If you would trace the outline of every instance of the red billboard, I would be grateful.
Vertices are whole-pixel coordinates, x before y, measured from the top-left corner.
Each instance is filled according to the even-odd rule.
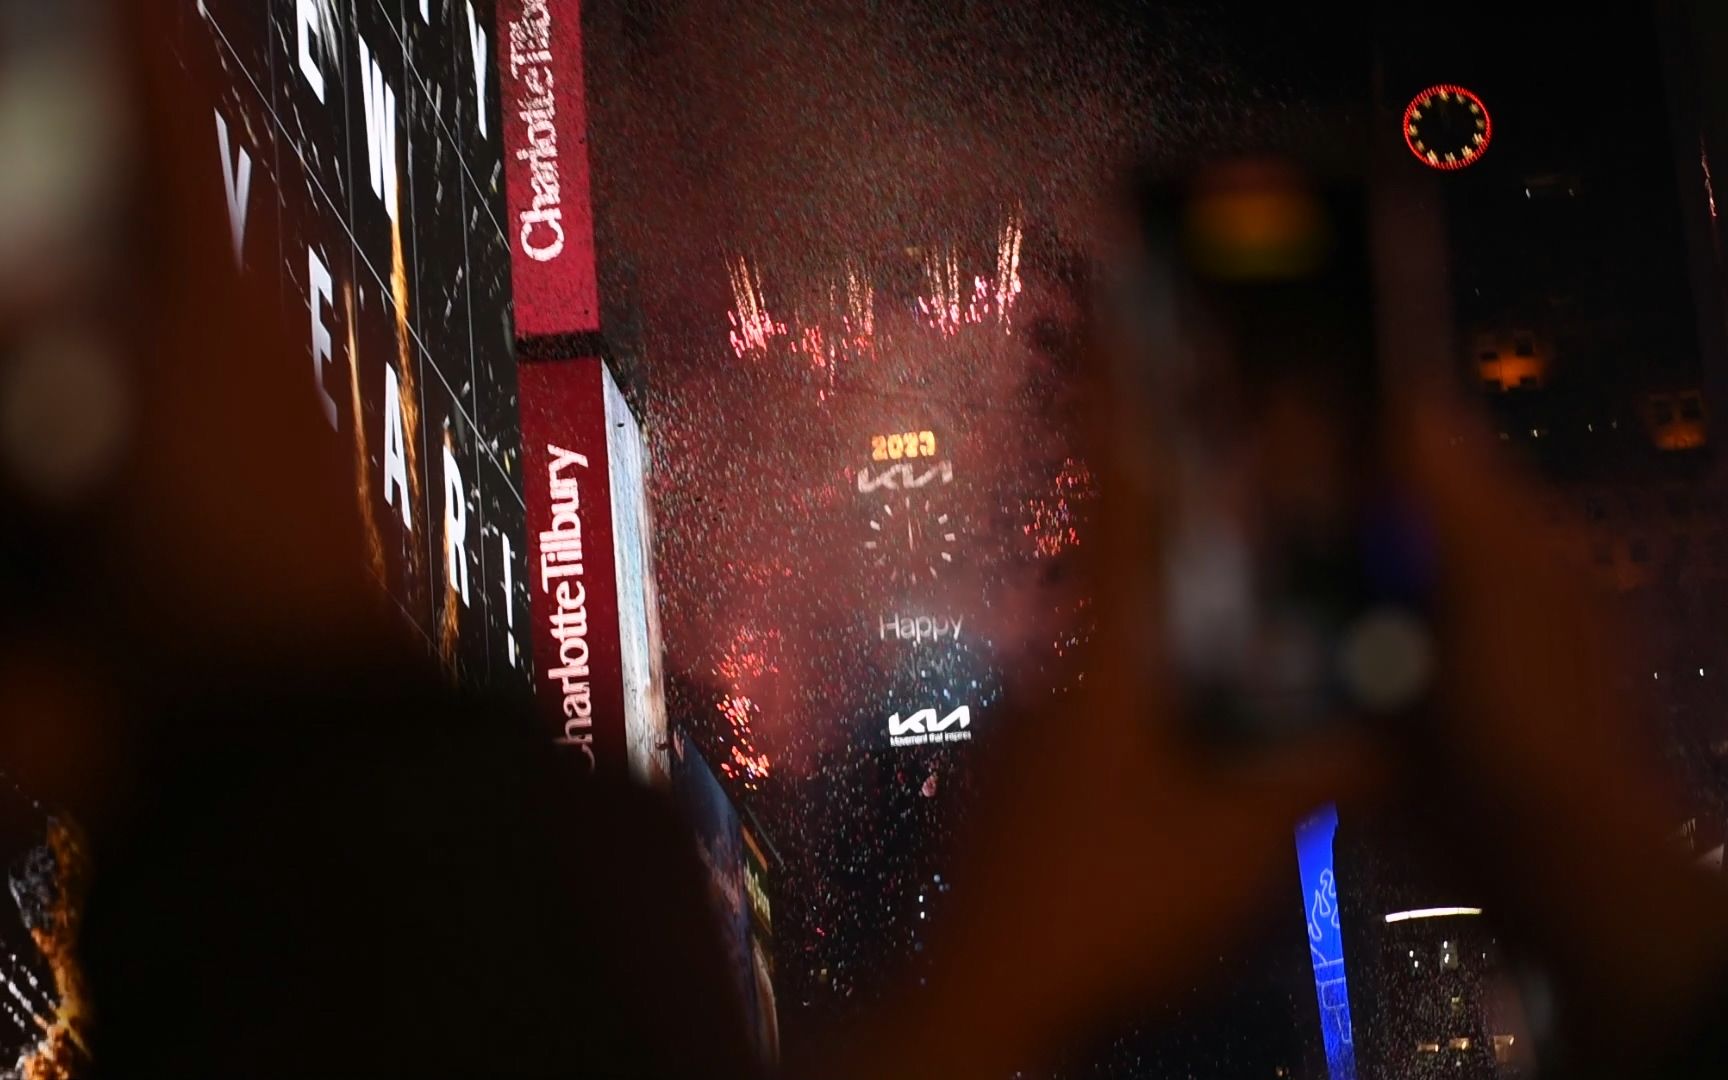
[[[592,217],[579,0],[499,0],[499,47],[504,123],[505,165],[517,330],[520,337],[598,332],[600,323]]]
[[[666,729],[646,481],[646,453],[641,430],[602,360],[586,358],[521,364],[520,381],[532,605],[536,697],[555,744],[578,756],[591,771],[625,770],[655,783],[666,778]]]

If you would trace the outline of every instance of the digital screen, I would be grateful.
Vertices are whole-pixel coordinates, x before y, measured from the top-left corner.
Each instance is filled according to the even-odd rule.
[[[754,987],[754,1000],[751,1010],[755,1026],[754,1036],[761,1059],[770,1064],[778,1063],[780,1052],[778,1006],[774,983],[773,938],[772,912],[769,897],[769,861],[760,844],[748,828],[742,832],[746,857],[745,878],[750,910],[751,964]]]
[[[508,228],[513,253],[518,333],[523,337],[597,332],[601,327],[591,204],[580,0],[500,0],[498,45],[503,83],[507,181],[510,209]]]
[[[924,430],[884,435],[874,435],[871,439],[871,460],[882,461],[934,457],[937,453],[936,437],[932,431]]]
[[[693,833],[697,854],[708,876],[710,899],[748,1032],[760,1061],[770,1065],[777,1063],[780,1051],[779,1014],[775,985],[772,917],[768,893],[772,865],[760,841],[746,827],[716,773],[681,731],[672,735],[668,763],[672,793]]]
[[[434,0],[405,4],[368,0],[207,0],[171,5],[173,49],[188,84],[183,106],[208,132],[208,156],[188,168],[231,234],[238,272],[279,288],[283,328],[299,342],[306,407],[353,457],[353,486],[364,530],[363,560],[455,682],[528,687],[528,571],[511,304],[510,247],[505,234],[496,28],[492,0]]]
[[[595,356],[525,363],[520,370],[534,600],[536,694],[556,745],[578,756],[589,771],[628,771],[646,782],[665,780],[667,738],[660,637],[653,568],[652,519],[647,497],[648,458],[642,431],[604,362]]]

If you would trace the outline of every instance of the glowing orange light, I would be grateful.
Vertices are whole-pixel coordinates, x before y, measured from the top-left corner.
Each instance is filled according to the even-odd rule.
[[[936,441],[933,431],[923,430],[871,436],[872,460],[881,461],[934,457],[936,453]]]

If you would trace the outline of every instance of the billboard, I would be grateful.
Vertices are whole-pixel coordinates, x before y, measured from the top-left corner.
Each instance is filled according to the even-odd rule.
[[[500,0],[498,50],[504,100],[505,171],[510,207],[509,231],[515,276],[518,332],[525,337],[598,332],[600,325],[592,220],[579,0]]]
[[[533,588],[536,695],[555,744],[575,755],[592,771],[626,769],[643,780],[663,780],[667,771],[666,725],[646,477],[647,455],[642,432],[605,364],[596,357],[522,365],[522,419]]]
[[[680,731],[672,739],[671,776],[672,792],[694,833],[698,855],[709,876],[711,900],[719,922],[727,962],[734,975],[735,987],[754,1046],[763,1061],[773,1063],[779,1055],[778,1016],[773,983],[771,912],[768,895],[769,861],[760,842],[746,828],[711,767]]]
[[[742,838],[745,855],[744,877],[750,915],[749,941],[752,997],[748,1011],[754,1025],[753,1038],[762,1060],[770,1064],[778,1064],[780,1048],[777,1001],[774,984],[772,909],[770,899],[771,863],[762,841],[748,828],[742,828]]]
[[[1338,824],[1337,808],[1329,805],[1300,824],[1296,836],[1298,862],[1303,891],[1305,920],[1322,1028],[1322,1039],[1330,1080],[1356,1080],[1355,1051],[1344,957],[1334,853],[1334,839]]]
[[[208,156],[188,171],[229,233],[237,272],[278,286],[284,327],[300,341],[306,407],[352,457],[354,490],[364,529],[363,561],[455,681],[527,690],[528,565],[521,475],[509,250],[506,229],[493,0],[432,0],[404,5],[365,0],[206,0],[173,6],[166,19],[176,60],[186,79],[185,109],[208,133]]]

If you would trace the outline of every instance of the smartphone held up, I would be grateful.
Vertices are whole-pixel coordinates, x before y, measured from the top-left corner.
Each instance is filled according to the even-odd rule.
[[[1203,743],[1232,747],[1277,744],[1366,716],[1393,716],[1421,707],[1434,681],[1432,606],[1434,567],[1421,519],[1392,480],[1383,446],[1386,377],[1376,321],[1395,317],[1375,289],[1370,188],[1367,178],[1318,169],[1287,155],[1264,154],[1215,160],[1185,174],[1144,179],[1133,191],[1140,242],[1119,298],[1128,347],[1118,350],[1116,379],[1143,420],[1129,450],[1141,471],[1158,476],[1151,543],[1158,570],[1155,596],[1188,723]]]

